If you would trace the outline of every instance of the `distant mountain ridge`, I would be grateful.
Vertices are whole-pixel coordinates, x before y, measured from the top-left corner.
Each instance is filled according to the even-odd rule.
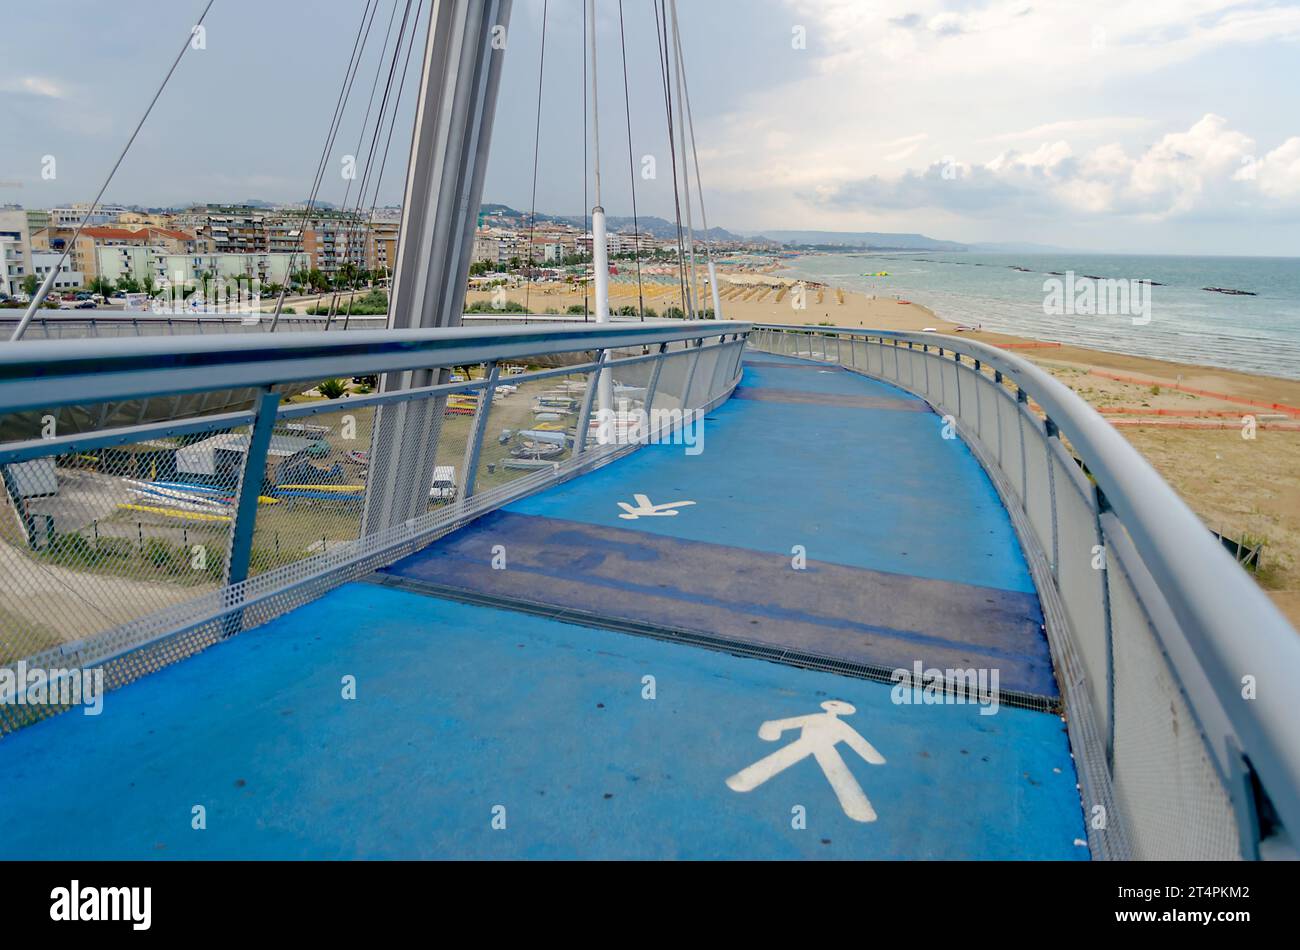
[[[696,234],[711,240],[736,242],[745,241],[756,243],[837,250],[903,250],[962,251],[970,249],[965,244],[931,238],[921,234],[795,230],[771,230],[736,233],[720,227],[711,227],[706,233],[697,229]],[[513,226],[527,225],[529,215],[504,204],[485,203],[481,206],[480,219],[485,221],[495,218]],[[675,222],[656,216],[642,216],[635,222],[641,231],[660,239],[672,239],[678,234]],[[536,223],[561,223],[582,228],[587,227],[589,219],[584,216],[561,216],[537,212]],[[630,216],[607,216],[607,225],[611,231],[630,231],[634,223]]]
[[[658,239],[671,239],[677,235],[676,224],[657,216],[638,216],[634,223],[640,232],[649,234]],[[499,218],[507,220],[514,226],[527,225],[529,214],[502,204],[483,203],[480,210],[481,219]],[[581,228],[589,228],[589,217],[580,215],[554,215],[538,212],[535,217],[536,224],[559,223]],[[746,239],[722,228],[712,227],[707,232],[697,229],[694,234],[718,241],[740,241]],[[635,220],[629,216],[606,215],[607,228],[612,231],[631,231]]]
[[[909,233],[817,231],[806,230],[765,230],[754,234],[784,245],[857,250],[902,250],[967,251],[969,246],[961,243],[936,239],[921,234]]]

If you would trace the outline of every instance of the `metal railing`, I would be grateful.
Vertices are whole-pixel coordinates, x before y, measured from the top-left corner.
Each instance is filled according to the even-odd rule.
[[[607,373],[620,408],[659,427],[680,424],[683,410],[706,410],[728,396],[738,380],[748,323],[661,321],[656,323],[469,327],[429,330],[27,342],[0,348],[0,432],[25,428],[23,437],[0,443],[0,578],[0,666],[52,669],[99,668],[111,689],[320,596],[332,587],[397,560],[488,510],[617,458],[646,440],[600,439],[593,424],[597,377]],[[20,704],[0,695],[0,735],[60,709],[56,704]],[[381,377],[381,387],[329,400],[314,389],[321,380]],[[248,391],[252,405],[202,416],[205,393]],[[170,418],[141,424],[137,407],[163,404],[174,400]],[[399,446],[418,450],[422,466],[383,464]],[[86,424],[65,434],[58,422],[72,407]]]
[[[830,362],[908,390],[926,400],[957,435],[969,446],[994,482],[1015,525],[1039,591],[1081,781],[1085,818],[1094,855],[1145,858],[1294,857],[1294,836],[1300,828],[1300,721],[1293,701],[1300,676],[1300,639],[1270,600],[1135,448],[1077,395],[1034,364],[991,345],[937,334],[756,325],[749,346],[777,354]]]

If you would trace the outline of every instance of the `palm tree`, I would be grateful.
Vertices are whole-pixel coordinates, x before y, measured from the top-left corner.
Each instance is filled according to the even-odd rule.
[[[341,398],[347,391],[347,385],[345,381],[341,379],[327,379],[318,384],[317,391],[324,397],[331,400]]]

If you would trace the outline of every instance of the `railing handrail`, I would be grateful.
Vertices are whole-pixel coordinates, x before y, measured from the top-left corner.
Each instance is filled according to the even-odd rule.
[[[52,408],[63,405],[125,400],[226,388],[270,386],[284,382],[472,364],[535,356],[652,345],[747,333],[752,325],[742,322],[665,320],[652,322],[447,328],[411,330],[315,331],[280,334],[249,334],[104,338],[24,342],[0,348],[0,412]]]
[[[1021,388],[1068,438],[1096,482],[1107,506],[1119,516],[1144,564],[1159,585],[1223,709],[1291,834],[1300,828],[1300,717],[1294,713],[1293,694],[1300,677],[1300,637],[1271,600],[1212,536],[1201,520],[1125,437],[1073,391],[1028,360],[989,344],[937,333],[850,328],[755,324],[754,329],[878,338],[938,348],[975,359],[1001,373]],[[1258,684],[1254,700],[1242,699],[1244,676],[1252,676]]]

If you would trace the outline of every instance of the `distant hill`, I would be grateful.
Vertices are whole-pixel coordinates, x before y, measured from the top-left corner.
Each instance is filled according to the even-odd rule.
[[[879,232],[841,232],[835,231],[770,230],[755,233],[755,237],[768,239],[788,246],[811,247],[830,249],[964,251],[970,249],[965,244],[935,239],[919,234]]]
[[[966,244],[929,238],[924,235],[903,233],[784,230],[736,233],[720,227],[712,227],[706,234],[698,229],[695,234],[716,241],[757,243],[833,251],[854,250],[965,251],[970,249]],[[529,215],[507,205],[485,202],[481,207],[481,218],[486,224],[494,220],[513,227],[527,227]],[[661,240],[673,239],[677,232],[675,222],[656,216],[638,217],[637,224],[641,231]],[[536,223],[556,222],[582,228],[587,226],[588,219],[581,215],[556,216],[539,212],[536,216]],[[634,225],[632,217],[608,215],[606,224],[611,231],[630,231]]]
[[[527,226],[529,215],[504,204],[484,203],[481,207],[481,215],[486,222],[494,218],[513,226]],[[667,240],[675,237],[677,232],[675,223],[656,216],[639,216],[635,222],[639,230],[656,238]],[[536,223],[560,223],[582,228],[589,226],[589,217],[581,215],[554,215],[538,212],[536,216]],[[723,228],[711,227],[707,233],[697,228],[695,232],[697,238],[702,237],[717,241],[740,241],[745,239]],[[629,216],[606,215],[607,228],[611,231],[631,231],[635,220]]]

